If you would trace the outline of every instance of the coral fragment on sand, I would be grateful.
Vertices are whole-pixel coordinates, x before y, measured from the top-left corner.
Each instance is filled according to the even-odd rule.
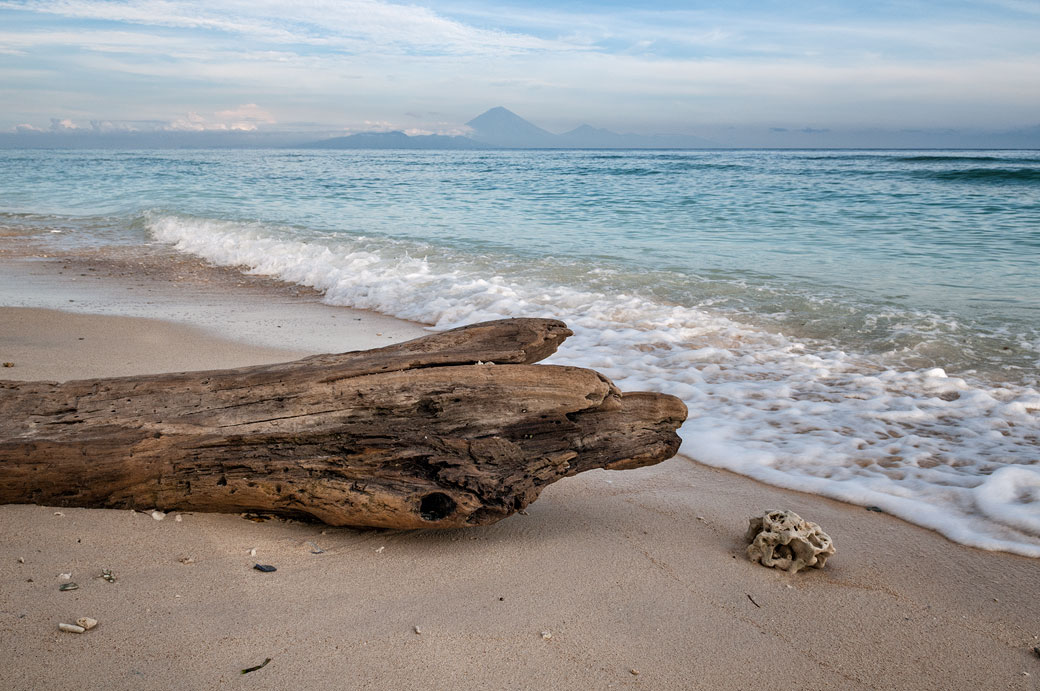
[[[807,566],[823,568],[828,558],[836,552],[832,540],[817,524],[804,520],[792,511],[768,511],[764,516],[751,518],[745,539],[749,544],[746,551],[749,559],[768,567],[784,569],[793,574]]]

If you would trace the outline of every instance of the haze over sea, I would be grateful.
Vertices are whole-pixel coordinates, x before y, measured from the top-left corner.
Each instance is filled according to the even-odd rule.
[[[328,303],[366,308],[443,327],[513,315],[563,318],[576,333],[551,362],[594,367],[628,390],[647,389],[676,394],[690,407],[681,454],[774,484],[876,507],[970,545],[1040,557],[1040,152],[1032,151],[228,151],[0,151],[0,230],[33,238],[56,252],[184,253],[319,289]]]

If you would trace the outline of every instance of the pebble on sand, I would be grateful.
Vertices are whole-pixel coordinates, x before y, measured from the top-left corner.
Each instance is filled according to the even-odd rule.
[[[85,628],[77,625],[73,625],[64,623],[59,623],[58,628],[62,631],[73,633],[82,634],[87,630]]]

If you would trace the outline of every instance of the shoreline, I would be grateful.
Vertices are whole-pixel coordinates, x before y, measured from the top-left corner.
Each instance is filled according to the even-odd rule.
[[[486,527],[443,532],[359,530],[282,520],[254,523],[236,515],[189,513],[156,521],[143,512],[0,505],[0,579],[5,597],[0,609],[0,680],[7,688],[55,688],[75,678],[105,679],[117,687],[216,688],[270,656],[273,662],[248,677],[250,687],[397,687],[412,683],[430,686],[682,688],[1036,688],[1040,675],[1040,605],[1036,597],[1040,560],[964,547],[894,517],[809,494],[781,489],[680,457],[637,471],[586,473],[550,486],[524,515]],[[14,335],[26,364],[0,370],[0,379],[62,379],[156,371],[256,364],[319,352],[324,344],[341,344],[340,350],[375,347],[426,333],[421,325],[321,303],[311,296],[278,296],[266,284],[229,293],[226,284],[187,280],[171,291],[168,277],[141,272],[120,278],[115,270],[56,272],[57,263],[0,261],[0,324],[18,326],[0,330],[0,359],[7,361]],[[747,517],[777,508],[792,509],[834,537],[837,553],[824,569],[789,575],[750,563],[742,553]],[[58,632],[57,624],[82,616],[98,618],[99,628],[80,636]],[[70,573],[81,589],[60,593],[61,573]],[[276,564],[278,572],[264,575],[251,569],[254,562]],[[162,317],[161,321],[112,316],[120,311]],[[113,569],[116,584],[96,578],[102,569]],[[53,311],[69,298],[77,312]]]
[[[0,249],[0,306],[50,309],[79,314],[155,319],[200,329],[214,337],[252,346],[310,354],[374,348],[427,334],[426,325],[365,310],[329,305],[321,301],[321,294],[311,289],[264,276],[244,274],[234,267],[222,267],[170,250],[124,252],[117,248],[94,249],[58,254],[28,238],[6,238]]]

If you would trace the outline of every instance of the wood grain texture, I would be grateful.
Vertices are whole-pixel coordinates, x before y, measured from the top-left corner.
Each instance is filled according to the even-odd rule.
[[[400,528],[444,528],[491,523],[526,507],[551,482],[592,468],[625,469],[654,464],[674,455],[680,443],[675,431],[686,418],[685,406],[672,396],[646,393],[623,394],[604,376],[588,369],[532,364],[552,354],[570,332],[562,322],[544,319],[511,319],[468,326],[376,350],[314,356],[287,363],[233,369],[65,382],[0,382],[0,503],[32,503],[60,506],[154,508],[220,512],[263,511],[289,516],[311,516],[330,524]]]

